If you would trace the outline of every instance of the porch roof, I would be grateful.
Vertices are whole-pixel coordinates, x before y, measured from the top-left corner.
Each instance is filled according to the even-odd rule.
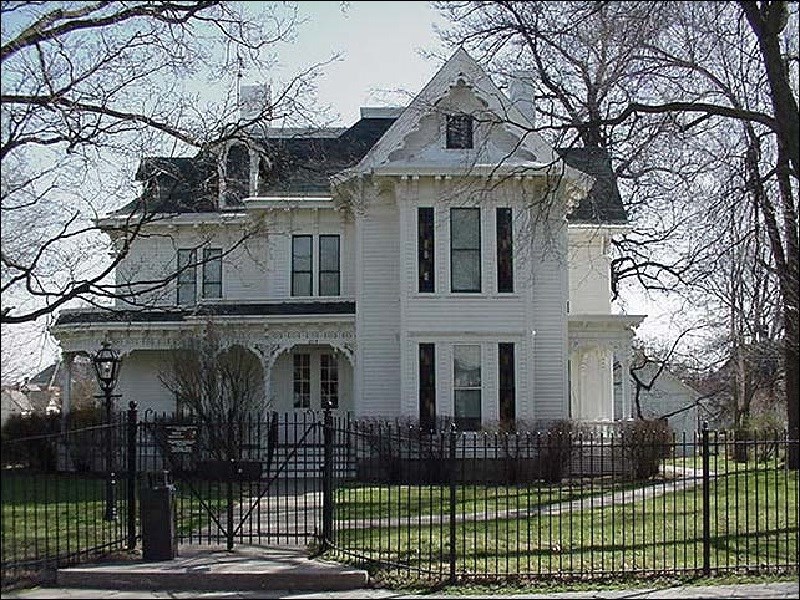
[[[166,307],[160,308],[91,310],[79,309],[62,311],[58,317],[54,327],[73,325],[87,325],[107,323],[163,322],[179,322],[194,321],[207,317],[309,316],[334,315],[355,315],[355,300],[332,300],[330,301],[289,301],[249,303],[245,302],[229,303],[206,303],[191,307]]]

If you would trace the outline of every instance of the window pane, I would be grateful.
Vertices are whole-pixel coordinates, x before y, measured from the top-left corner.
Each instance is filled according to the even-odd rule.
[[[320,377],[321,399],[321,407],[331,406],[329,408],[338,408],[339,403],[338,390],[338,361],[335,355],[324,354],[320,356]]]
[[[320,273],[319,292],[320,296],[336,296],[340,294],[339,285],[339,273]]]
[[[499,409],[500,421],[508,423],[515,421],[515,378],[514,347],[514,343],[498,343]]]
[[[293,236],[293,271],[312,271],[312,240],[311,236]]]
[[[293,357],[293,404],[295,408],[310,408],[310,355],[306,354],[295,354]]]
[[[325,235],[319,237],[320,253],[320,271],[339,271],[340,262],[339,259],[339,235]]]
[[[467,209],[451,209],[451,247],[455,249],[480,249],[480,209],[474,208]]]
[[[204,249],[203,256],[203,298],[222,298],[222,249]]]
[[[196,263],[196,254],[195,250],[178,250],[177,259],[178,274],[177,297],[177,302],[179,305],[196,304],[196,299],[197,286],[196,279],[197,274]]]
[[[433,208],[428,207],[418,208],[418,258],[419,292],[424,293],[433,293],[435,290],[434,275],[435,264],[434,243],[434,213]]]
[[[178,284],[178,296],[177,301],[179,305],[195,304],[196,300],[196,288],[194,283]]]
[[[479,387],[481,384],[481,365],[480,346],[474,345],[468,346],[454,346],[454,365],[455,377],[454,379],[456,387]]]
[[[292,281],[292,296],[311,296],[311,273],[294,273]]]
[[[436,412],[435,355],[435,345],[430,343],[419,344],[419,409],[420,424],[423,429],[430,429],[435,428]]]
[[[499,293],[513,293],[513,254],[512,231],[512,212],[510,208],[498,208],[496,212],[497,221],[496,226],[497,248],[497,288]]]
[[[446,118],[446,148],[451,149],[465,149],[473,147],[473,117],[466,115],[448,115]]]
[[[480,252],[472,250],[453,250],[451,258],[451,286],[453,292],[479,292],[481,287]]]
[[[203,288],[203,298],[222,298],[222,288],[221,284],[212,284],[204,283]]]
[[[481,395],[480,390],[456,390],[455,395],[455,417],[481,418]]]

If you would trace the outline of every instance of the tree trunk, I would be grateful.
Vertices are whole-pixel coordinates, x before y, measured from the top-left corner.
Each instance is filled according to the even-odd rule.
[[[798,347],[800,343],[800,336],[798,319],[797,304],[784,299],[785,337],[784,355],[785,361],[784,371],[785,395],[787,403],[788,421],[789,425],[788,430],[790,443],[787,455],[788,468],[795,470],[800,469],[800,373]]]

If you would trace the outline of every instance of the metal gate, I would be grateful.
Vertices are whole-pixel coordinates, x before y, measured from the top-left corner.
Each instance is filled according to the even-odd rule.
[[[147,414],[142,422],[140,448],[146,449],[140,457],[141,473],[167,470],[175,487],[175,519],[178,541],[185,544],[225,544],[229,551],[236,544],[277,544],[306,545],[322,536],[322,483],[324,456],[323,415],[308,411],[297,413],[269,413],[233,421],[205,421],[189,416]]]

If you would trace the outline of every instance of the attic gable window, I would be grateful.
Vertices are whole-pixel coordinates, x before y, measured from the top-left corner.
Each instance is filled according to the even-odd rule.
[[[446,149],[471,149],[474,147],[473,138],[473,126],[474,118],[469,115],[446,115]]]

